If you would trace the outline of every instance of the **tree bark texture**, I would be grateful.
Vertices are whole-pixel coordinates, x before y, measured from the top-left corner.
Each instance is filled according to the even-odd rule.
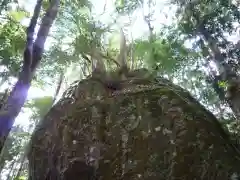
[[[79,82],[66,91],[62,98],[49,112],[36,129],[32,138],[28,155],[29,163],[29,180],[57,179],[64,180],[82,180],[93,179],[114,180],[118,179],[131,180],[202,180],[227,180],[240,173],[240,155],[237,148],[231,141],[228,134],[222,127],[216,118],[190,95],[187,91],[162,78],[155,78],[145,70],[141,69],[129,72],[126,80],[123,81],[113,78],[115,73],[100,75],[101,81],[93,76]],[[118,84],[118,88],[112,89],[105,85],[113,81]]]
[[[13,125],[16,118],[20,112],[25,102],[27,97],[28,91],[31,85],[32,78],[35,74],[36,69],[42,58],[43,51],[44,49],[44,45],[50,29],[57,14],[59,4],[59,0],[52,0],[46,13],[42,20],[35,42],[33,41],[33,37],[35,29],[36,23],[40,13],[42,0],[38,0],[34,10],[34,13],[29,26],[27,29],[27,41],[25,51],[24,53],[23,66],[18,78],[18,79],[7,100],[3,107],[1,108],[0,115],[0,153],[4,145],[6,139]]]

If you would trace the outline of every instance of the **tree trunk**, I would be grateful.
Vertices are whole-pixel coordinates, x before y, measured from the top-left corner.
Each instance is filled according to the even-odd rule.
[[[59,4],[59,0],[52,0],[46,13],[43,18],[42,23],[39,29],[35,42],[33,44],[33,37],[37,20],[39,16],[41,7],[42,0],[38,0],[34,10],[34,14],[32,18],[29,26],[27,30],[27,41],[25,50],[24,54],[24,58],[22,70],[19,76],[19,78],[9,96],[5,105],[1,108],[0,115],[0,152],[4,145],[6,139],[12,127],[16,117],[17,117],[26,100],[29,88],[30,88],[31,82],[36,70],[37,66],[41,60],[44,48],[44,45],[50,29],[57,14]]]
[[[78,85],[67,90],[62,98],[49,112],[39,125],[32,137],[28,156],[29,162],[29,180],[57,179],[72,180],[102,179],[107,180],[123,179],[159,180],[194,180],[228,180],[234,176],[240,174],[240,154],[231,141],[228,134],[222,127],[215,117],[191,96],[188,92],[164,79],[154,77],[145,70],[138,70],[127,73],[127,80],[122,81],[113,79],[121,88],[109,90],[102,82],[115,77],[113,73],[101,75],[101,82],[93,77],[80,81]]]

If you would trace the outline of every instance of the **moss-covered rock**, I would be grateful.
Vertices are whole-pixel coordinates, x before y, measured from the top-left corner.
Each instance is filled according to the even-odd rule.
[[[118,79],[114,72],[107,74],[100,74],[78,82],[64,94],[63,98],[51,109],[34,133],[29,154],[29,180],[36,180],[51,179],[78,180],[97,179],[110,180],[121,179],[128,180],[132,179],[157,180],[228,180],[235,175],[239,174],[240,156],[237,150],[230,141],[228,135],[223,129],[215,117],[193,98],[188,92],[166,80],[161,78],[156,78],[149,74],[146,69],[129,72],[125,80]]]

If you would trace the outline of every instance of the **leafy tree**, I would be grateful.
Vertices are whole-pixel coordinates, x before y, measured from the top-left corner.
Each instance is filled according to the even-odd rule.
[[[238,75],[239,67],[237,59],[239,52],[238,43],[236,44],[228,40],[226,34],[230,35],[234,33],[236,25],[234,24],[238,24],[240,19],[240,13],[237,6],[231,1],[218,1],[213,0],[209,1],[172,1],[178,5],[179,27],[180,31],[184,34],[186,38],[191,39],[196,39],[195,43],[201,50],[202,55],[208,65],[208,69],[213,61],[216,66],[218,70],[211,70],[210,74],[208,78],[217,94],[221,100],[228,102],[229,106],[231,107],[237,118],[239,118],[239,108],[240,108],[238,92],[239,77]]]
[[[8,10],[9,6],[9,5],[14,4],[18,3],[17,2],[16,0],[1,0],[0,3],[0,14],[1,16],[3,12]]]
[[[0,170],[6,172],[12,176],[15,171],[16,173],[16,169],[13,169],[15,170],[11,172],[10,169],[11,169],[10,167],[17,163],[19,158],[20,158],[22,153],[24,153],[25,144],[27,143],[29,138],[30,138],[30,133],[29,133],[20,126],[14,126],[9,136],[6,141],[6,143],[1,153],[0,160]],[[2,178],[0,179],[3,179],[3,175]]]
[[[10,80],[10,78],[17,77],[18,74],[20,69],[20,57],[24,49],[23,50],[24,46],[25,35],[24,30],[25,28],[20,23],[21,20],[26,17],[27,13],[25,11],[21,10],[12,10],[14,11],[9,11],[6,15],[0,18],[2,22],[0,26],[0,42],[1,48],[0,52],[1,66],[1,86],[5,82]]]

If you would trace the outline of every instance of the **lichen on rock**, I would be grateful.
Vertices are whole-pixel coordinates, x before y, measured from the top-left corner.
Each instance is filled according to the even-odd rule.
[[[116,71],[99,75],[98,79],[94,76],[78,82],[64,94],[62,98],[49,112],[36,130],[32,138],[29,156],[29,180],[55,179],[76,180],[98,179],[109,180],[113,179],[175,180],[179,179],[184,180],[214,180],[218,179],[227,180],[235,173],[240,173],[237,165],[240,165],[239,154],[226,133],[218,122],[216,118],[199,103],[186,91],[163,78],[156,78],[145,69],[128,72],[125,80],[119,79]],[[117,88],[108,85],[114,82]]]

